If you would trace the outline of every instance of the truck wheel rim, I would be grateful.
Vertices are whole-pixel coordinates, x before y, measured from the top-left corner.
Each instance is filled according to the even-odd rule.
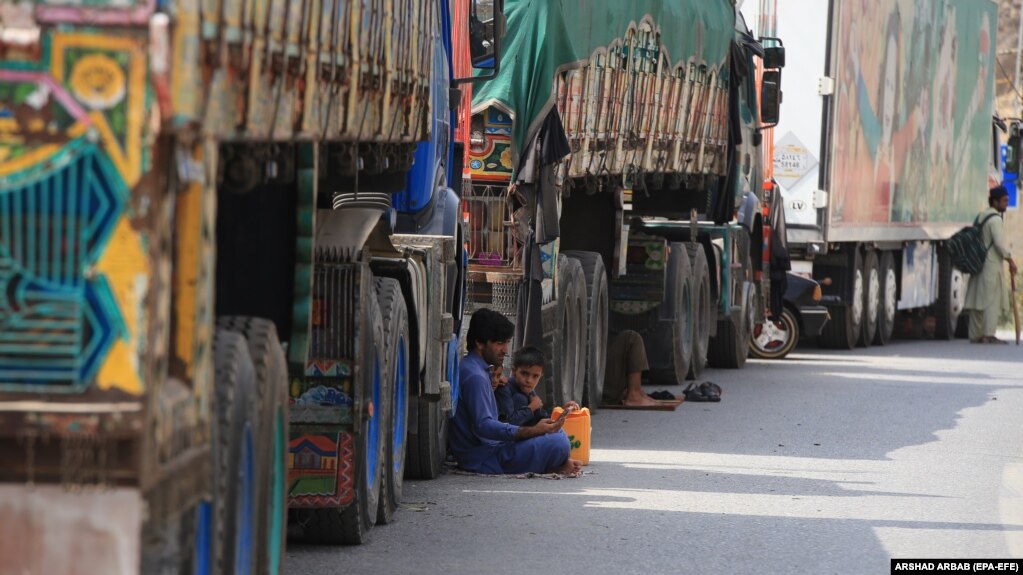
[[[212,504],[208,501],[203,501],[197,505],[197,522],[195,552],[195,563],[193,571],[195,575],[209,575],[211,571],[212,549],[212,524],[213,518]]]
[[[392,465],[392,470],[394,474],[400,473],[404,451],[404,445],[406,433],[406,421],[403,415],[406,409],[407,393],[405,339],[403,335],[399,339],[396,352],[397,356],[395,363],[396,373],[394,383],[395,387],[394,414],[394,431],[391,449],[393,454]]]
[[[886,272],[884,309],[887,325],[893,325],[896,312],[896,297],[897,291],[895,271],[889,267]]]
[[[380,414],[374,413],[369,419],[368,425],[366,463],[365,478],[368,492],[372,492],[377,487],[377,474],[379,467],[380,429]],[[377,409],[381,404],[381,383],[379,359],[374,353],[372,390],[373,406]]]
[[[963,288],[963,275],[959,270],[953,269],[950,284],[950,303],[952,315],[954,317],[960,314],[964,306],[965,300],[965,294]]]
[[[879,300],[880,292],[880,280],[879,275],[876,269],[872,269],[870,273],[868,293],[868,317],[875,318],[878,316],[878,308],[880,304]]]
[[[253,476],[254,472],[253,441],[251,424],[247,423],[244,430],[241,457],[239,469],[240,480],[239,493],[240,500],[236,517],[235,570],[235,575],[245,575],[251,573],[251,559],[253,550],[254,486]]]
[[[691,356],[692,338],[694,325],[693,310],[691,303],[691,292],[688,284],[682,288],[682,307],[679,313],[682,315],[683,334],[682,335],[682,346],[683,352],[687,357]]]
[[[863,275],[861,270],[857,269],[854,275],[853,294],[852,309],[854,322],[862,316],[863,308]]]

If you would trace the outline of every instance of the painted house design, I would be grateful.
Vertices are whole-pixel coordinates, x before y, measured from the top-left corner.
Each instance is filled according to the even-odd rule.
[[[342,506],[351,503],[354,498],[354,441],[351,433],[343,432],[328,433],[326,434],[305,434],[294,436],[289,443],[288,458],[289,505],[308,507]]]
[[[333,471],[337,468],[337,441],[325,436],[315,435],[303,435],[289,442],[289,469],[316,470],[324,472]]]

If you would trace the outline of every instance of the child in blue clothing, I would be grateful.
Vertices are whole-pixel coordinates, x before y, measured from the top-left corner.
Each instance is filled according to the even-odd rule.
[[[543,376],[545,356],[541,350],[531,345],[514,352],[512,364],[512,376],[507,385],[495,388],[499,420],[518,426],[532,426],[541,420],[549,418],[550,414],[543,406],[543,402],[534,390]]]

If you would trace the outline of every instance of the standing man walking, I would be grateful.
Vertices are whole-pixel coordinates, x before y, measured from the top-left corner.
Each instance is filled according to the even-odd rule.
[[[1008,342],[994,337],[1000,315],[1007,303],[1007,294],[1004,261],[1009,262],[1009,273],[1016,275],[1017,267],[1011,255],[1003,233],[1003,215],[1008,206],[1008,192],[1004,186],[999,185],[989,190],[989,208],[979,214],[976,221],[981,222],[983,244],[988,247],[986,259],[981,273],[970,276],[964,309],[970,312],[969,336],[971,343],[990,343],[1003,344]]]

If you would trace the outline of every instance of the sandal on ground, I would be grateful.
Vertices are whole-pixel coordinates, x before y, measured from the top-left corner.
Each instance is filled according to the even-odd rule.
[[[721,387],[713,382],[706,382],[700,385],[699,389],[706,399],[706,401],[713,402],[719,402],[721,399]]]
[[[683,391],[686,401],[697,402],[716,402],[720,401],[720,387],[715,384],[708,382],[695,387],[697,383],[693,382]]]
[[[677,398],[672,394],[666,390],[662,390],[647,394],[650,398],[657,400],[674,400]]]

